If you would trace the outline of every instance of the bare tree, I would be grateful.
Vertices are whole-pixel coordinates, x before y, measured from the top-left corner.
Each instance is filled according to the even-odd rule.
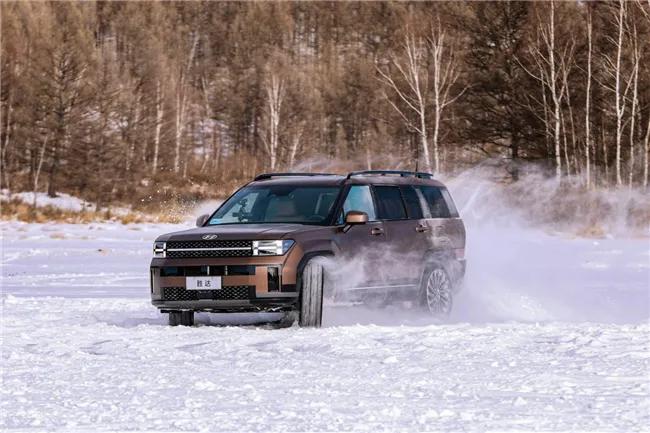
[[[298,153],[302,138],[304,129],[304,124],[300,123],[295,129],[294,133],[291,140],[291,144],[289,152],[288,165],[289,168],[293,168],[295,161],[297,153]]]
[[[161,81],[159,78],[156,82],[155,103],[154,101],[156,116],[155,114],[154,129],[154,145],[152,161],[152,173],[156,174],[158,169],[160,148],[161,132],[163,124],[164,112],[164,99],[162,89]]]
[[[629,187],[632,188],[633,179],[634,175],[636,130],[635,131],[638,102],[638,79],[641,55],[641,51],[638,42],[638,34],[636,24],[633,24],[631,38],[632,36],[632,55],[633,59],[632,72],[632,92],[630,114],[629,147],[628,174],[628,179]]]
[[[438,21],[437,27],[432,28],[431,35],[428,42],[433,68],[433,108],[434,112],[433,133],[432,139],[435,169],[438,173],[441,167],[439,144],[440,127],[442,118],[443,110],[458,99],[465,91],[468,87],[465,87],[453,96],[451,92],[460,75],[457,62],[450,49],[445,46],[446,42],[446,35]]]
[[[280,126],[282,105],[285,95],[285,80],[275,71],[270,71],[265,84],[266,99],[267,97],[265,131],[262,135],[262,140],[269,157],[271,170],[275,169],[277,164],[280,136],[279,130]]]
[[[178,173],[180,169],[181,148],[183,135],[185,128],[186,117],[188,102],[188,94],[187,83],[199,40],[199,36],[198,32],[194,32],[189,52],[185,64],[181,65],[178,74],[176,85],[176,101],[175,124],[175,137],[174,172]]]
[[[552,124],[555,162],[556,170],[556,179],[560,179],[562,175],[561,138],[562,124],[561,113],[562,103],[565,96],[567,80],[563,78],[568,75],[573,63],[573,54],[575,42],[572,38],[558,48],[556,41],[556,5],[554,0],[549,4],[549,14],[547,23],[541,20],[538,32],[538,43],[531,47],[531,53],[539,71],[538,75],[524,67],[529,74],[543,84],[544,90],[549,92],[552,105]]]
[[[614,80],[614,86],[609,88],[614,92],[615,100],[616,134],[615,166],[616,180],[617,185],[622,185],[622,173],[621,169],[622,159],[622,141],[624,125],[624,116],[627,105],[627,97],[632,81],[631,79],[625,80],[622,61],[624,46],[626,11],[625,1],[619,0],[618,5],[618,11],[614,18],[614,23],[617,30],[617,39],[610,36],[606,37],[616,47],[616,59],[612,60],[610,56],[605,54],[604,59],[605,65],[604,69]]]
[[[426,111],[428,84],[428,74],[426,60],[428,50],[424,41],[407,30],[404,43],[402,47],[405,59],[400,59],[399,55],[393,54],[390,59],[390,64],[397,70],[395,79],[390,75],[390,71],[384,71],[381,67],[376,67],[381,81],[397,95],[398,101],[393,101],[384,91],[384,97],[403,120],[408,128],[417,132],[420,139],[423,160],[427,171],[431,171],[431,163],[427,133],[427,115]],[[412,113],[416,115],[417,121],[412,120]],[[399,106],[405,104],[405,109]]]
[[[592,73],[592,50],[593,52],[592,39],[593,26],[592,19],[592,10],[590,5],[587,5],[587,43],[588,47],[587,58],[587,80],[585,92],[585,165],[585,170],[586,184],[587,188],[591,188],[591,163],[590,159],[591,139],[591,121],[590,117],[591,107],[591,95]]]
[[[648,156],[650,156],[650,116],[648,116],[648,125],[645,131],[645,136],[643,148],[644,157],[643,164],[643,187],[648,189],[648,168],[650,161],[648,161]]]

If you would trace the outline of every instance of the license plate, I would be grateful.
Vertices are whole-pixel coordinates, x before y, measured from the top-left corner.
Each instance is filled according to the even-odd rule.
[[[222,281],[220,276],[213,277],[186,277],[186,290],[218,290],[222,289]]]

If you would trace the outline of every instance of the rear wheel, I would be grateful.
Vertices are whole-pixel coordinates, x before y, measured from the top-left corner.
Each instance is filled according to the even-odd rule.
[[[448,316],[451,311],[453,303],[452,294],[452,283],[445,269],[440,264],[432,264],[425,269],[422,280],[420,296],[420,302],[423,307],[433,315],[439,317]]]
[[[322,322],[322,305],[323,301],[324,273],[323,265],[316,260],[312,259],[306,264],[301,277],[300,304],[299,317],[299,325],[302,327],[320,327]]]

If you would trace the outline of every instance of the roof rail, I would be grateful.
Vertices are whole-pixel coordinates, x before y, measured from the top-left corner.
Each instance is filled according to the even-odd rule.
[[[347,175],[347,179],[356,176],[362,176],[375,175],[382,176],[391,175],[403,177],[414,177],[424,179],[432,179],[434,174],[423,172],[402,171],[398,170],[366,170],[364,171],[355,171],[351,172]]]
[[[310,173],[302,172],[304,173],[299,172],[295,173],[281,172],[276,173],[264,173],[259,175],[254,178],[254,181],[265,180],[270,179],[274,177],[293,177],[314,176],[335,176],[335,174],[329,173]]]

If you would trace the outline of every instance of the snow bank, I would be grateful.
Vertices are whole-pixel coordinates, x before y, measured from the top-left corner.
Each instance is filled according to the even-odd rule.
[[[47,193],[41,192],[24,192],[12,193],[6,189],[0,190],[0,201],[19,200],[26,204],[31,205],[36,204],[36,207],[46,207],[48,206],[59,209],[72,212],[91,211],[97,210],[95,204],[65,193],[57,193],[56,197],[50,197]],[[121,207],[111,207],[111,213],[118,216],[125,215],[131,211],[127,208]]]
[[[36,198],[36,206],[39,207],[51,206],[59,209],[77,212],[84,210],[90,210],[94,208],[92,204],[81,199],[64,193],[58,193],[56,197],[51,197],[42,192],[26,192],[12,193],[6,189],[2,189],[0,193],[0,200],[5,201],[14,200],[18,200],[30,205],[34,203],[34,199]]]

